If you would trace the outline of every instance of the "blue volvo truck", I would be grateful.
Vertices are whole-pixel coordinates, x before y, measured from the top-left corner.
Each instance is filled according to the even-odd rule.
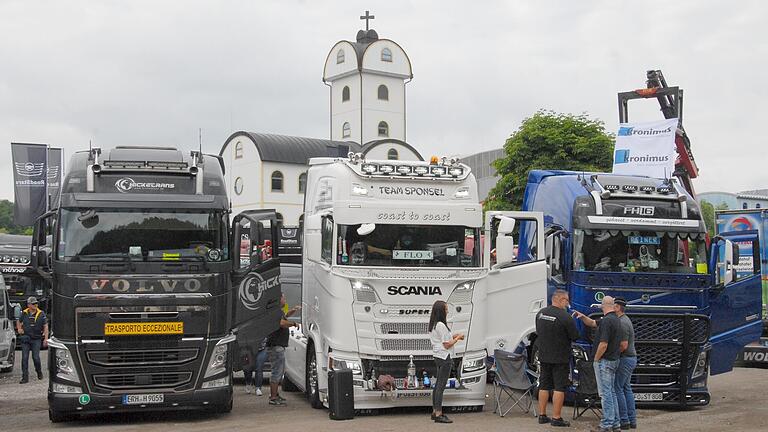
[[[756,232],[727,233],[708,241],[706,228],[697,204],[676,180],[634,176],[534,170],[529,173],[522,210],[543,212],[545,216],[545,254],[549,265],[548,290],[565,289],[570,293],[572,308],[592,317],[601,316],[599,305],[603,296],[621,296],[628,300],[627,312],[635,325],[638,365],[631,379],[637,403],[685,406],[707,405],[711,399],[707,384],[708,376],[730,371],[738,353],[748,344],[759,339],[761,331],[761,290],[759,274],[739,276],[736,270],[739,259],[738,242],[749,241],[758,244]],[[574,359],[592,360],[592,331],[578,322],[582,336],[573,347]],[[521,228],[519,255],[534,253],[529,245],[534,244],[533,231]],[[535,359],[536,343],[532,339],[531,357]],[[577,383],[579,373],[573,368],[571,378]]]

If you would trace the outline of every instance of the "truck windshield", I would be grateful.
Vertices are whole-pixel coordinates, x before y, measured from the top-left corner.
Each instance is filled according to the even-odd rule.
[[[159,210],[107,209],[62,209],[59,227],[58,259],[64,261],[109,260],[154,261],[195,260],[222,261],[227,259],[227,223],[223,212]]]
[[[341,265],[360,266],[427,267],[480,267],[479,229],[462,226],[434,226],[414,225],[364,224],[362,225],[338,225],[338,238],[336,263]],[[366,233],[366,227],[370,232]]]
[[[574,269],[583,271],[673,273],[694,273],[707,274],[707,252],[703,233],[652,232],[638,231],[591,230],[575,229],[573,238],[574,252]]]

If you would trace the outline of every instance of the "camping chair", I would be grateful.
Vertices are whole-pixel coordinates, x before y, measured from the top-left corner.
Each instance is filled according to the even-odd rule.
[[[576,369],[578,372],[578,383],[575,389],[573,419],[575,420],[584,415],[587,411],[591,411],[597,418],[602,418],[602,414],[601,409],[597,406],[600,400],[595,373],[593,366],[593,361],[577,360],[576,365]]]
[[[533,406],[533,415],[537,416],[533,400],[533,394],[537,377],[528,369],[526,353],[518,354],[500,350],[494,350],[495,364],[495,374],[493,383],[496,406],[494,410],[502,418],[513,409],[517,407],[527,414]]]

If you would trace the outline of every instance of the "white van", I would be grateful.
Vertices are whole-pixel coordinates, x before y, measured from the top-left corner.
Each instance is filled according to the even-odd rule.
[[[15,356],[16,336],[14,330],[14,322],[20,314],[19,306],[13,307],[10,303],[6,286],[3,278],[0,274],[0,372],[11,372],[14,366]]]

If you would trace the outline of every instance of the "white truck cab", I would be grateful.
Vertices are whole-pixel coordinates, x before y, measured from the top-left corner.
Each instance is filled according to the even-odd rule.
[[[313,407],[327,406],[329,369],[352,369],[354,374],[354,403],[357,410],[430,405],[432,389],[423,385],[423,376],[434,377],[435,369],[427,324],[433,302],[444,299],[449,305],[448,324],[452,332],[466,334],[466,339],[456,344],[452,386],[445,391],[444,406],[483,409],[486,391],[486,359],[496,348],[511,351],[527,343],[527,337],[535,330],[534,314],[546,304],[546,264],[544,260],[543,215],[535,212],[487,212],[484,222],[475,179],[469,167],[454,160],[432,158],[429,162],[367,161],[351,153],[349,158],[311,158],[306,192],[301,295],[302,313],[300,330],[293,332],[286,353],[286,379],[306,393]],[[381,391],[376,380],[384,374],[395,378],[396,391]],[[534,230],[533,245],[516,245],[515,239],[521,230]],[[418,385],[407,385],[406,374],[411,355],[416,366]]]

